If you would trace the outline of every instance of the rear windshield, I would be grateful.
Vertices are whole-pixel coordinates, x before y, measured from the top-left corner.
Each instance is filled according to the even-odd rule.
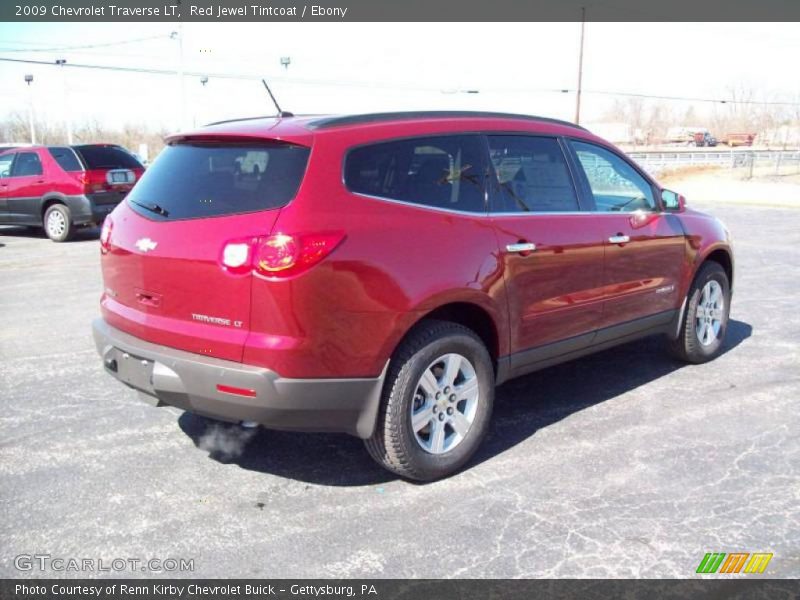
[[[99,169],[142,169],[143,167],[134,156],[121,147],[111,146],[87,145],[85,146],[76,146],[75,149],[80,155],[88,170]]]
[[[278,208],[284,206],[295,196],[304,175],[310,149],[282,143],[247,144],[183,143],[166,147],[127,197],[132,209],[149,218],[169,220],[220,216]]]

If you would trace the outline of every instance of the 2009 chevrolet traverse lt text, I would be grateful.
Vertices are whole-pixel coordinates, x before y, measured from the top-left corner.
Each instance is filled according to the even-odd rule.
[[[369,453],[385,467],[405,477],[431,481],[463,467],[487,433],[495,386],[513,377],[650,334],[664,334],[673,352],[688,362],[701,363],[718,355],[726,331],[732,290],[733,258],[729,233],[719,220],[686,207],[682,197],[661,187],[616,149],[578,126],[550,119],[491,113],[420,113],[257,119],[224,122],[168,138],[168,146],[105,223],[100,240],[105,291],[93,333],[107,372],[160,402],[221,420],[257,423],[274,429],[346,432],[364,439]]]

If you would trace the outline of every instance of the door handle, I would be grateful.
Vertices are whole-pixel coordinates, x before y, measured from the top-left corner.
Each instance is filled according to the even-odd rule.
[[[506,246],[506,250],[511,253],[515,253],[532,252],[536,250],[536,246],[534,243],[526,242],[518,242],[520,243],[509,244]]]
[[[630,238],[626,235],[618,234],[608,238],[608,241],[613,244],[622,244],[630,242]]]

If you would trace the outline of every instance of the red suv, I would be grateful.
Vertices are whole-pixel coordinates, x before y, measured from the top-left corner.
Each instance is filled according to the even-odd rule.
[[[364,439],[371,455],[385,467],[405,477],[428,481],[454,472],[468,460],[487,433],[495,386],[513,377],[647,335],[664,333],[676,355],[691,362],[704,362],[719,354],[729,318],[733,264],[729,232],[716,218],[686,208],[682,197],[661,187],[617,149],[576,125],[549,119],[490,113],[420,113],[240,120],[221,123],[169,138],[167,147],[104,225],[100,240],[105,288],[93,333],[107,372],[161,403],[215,418],[288,430],[346,432]]]
[[[50,240],[61,242],[70,239],[77,228],[101,223],[124,197],[143,173],[144,168],[134,156],[120,146],[103,144],[88,144],[73,146],[38,146],[10,149],[0,153],[0,225],[19,225],[43,227]]]

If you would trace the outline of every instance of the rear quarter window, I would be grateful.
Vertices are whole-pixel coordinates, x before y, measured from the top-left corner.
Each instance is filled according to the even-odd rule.
[[[310,148],[275,142],[259,144],[186,143],[174,144],[164,149],[126,198],[132,208],[147,217],[162,220],[186,219],[229,215],[278,208],[287,204],[296,194],[304,175],[310,151]]]
[[[348,153],[345,163],[345,184],[352,192],[436,208],[478,213],[485,212],[484,173],[483,147],[479,137],[472,135],[454,135],[449,136],[418,138],[379,143],[355,148]]]
[[[103,169],[142,169],[143,167],[134,156],[121,147],[112,146],[85,145],[87,146],[76,146],[75,150],[81,157],[88,170]]]
[[[52,157],[65,172],[74,172],[83,171],[83,167],[75,153],[70,147],[52,147],[47,149]]]

